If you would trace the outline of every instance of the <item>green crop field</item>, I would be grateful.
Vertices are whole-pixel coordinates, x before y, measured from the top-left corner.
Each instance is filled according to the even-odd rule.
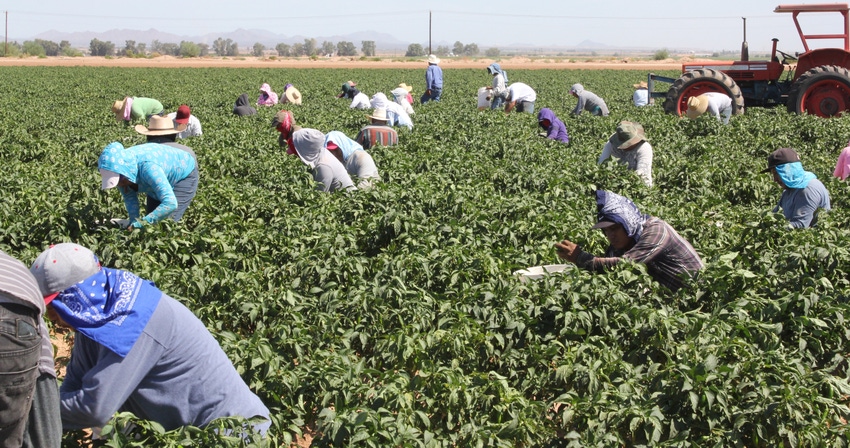
[[[526,82],[538,91],[537,109],[548,106],[565,122],[573,142],[567,146],[538,137],[536,116],[476,110],[476,89],[491,82],[484,68],[446,70],[443,102],[415,106],[414,131],[400,130],[400,146],[370,150],[384,181],[373,190],[331,194],[316,193],[305,165],[279,148],[270,120],[279,107],[260,109],[258,116],[237,118],[230,111],[237,96],[245,91],[253,98],[264,81],[278,91],[289,81],[302,91],[305,104],[291,108],[299,125],[354,136],[367,119],[335,96],[341,83],[352,78],[369,95],[407,82],[421,91],[425,70],[269,69],[147,69],[0,67],[0,192],[0,248],[28,264],[50,243],[73,241],[93,249],[107,266],[131,270],[185,304],[207,324],[246,381],[273,412],[270,446],[287,446],[303,433],[312,436],[312,447],[394,447],[847,446],[850,291],[850,185],[831,176],[837,156],[850,139],[850,117],[826,119],[788,114],[784,109],[750,109],[724,127],[711,118],[691,121],[663,114],[660,105],[639,109],[631,105],[632,85],[647,75],[637,71],[507,70],[511,82]],[[170,112],[186,102],[203,123],[204,135],[186,141],[200,156],[201,181],[197,196],[181,223],[167,222],[130,233],[99,223],[127,215],[119,193],[100,190],[97,155],[112,140],[128,146],[145,141],[132,128],[115,122],[109,106],[124,95],[157,97]],[[693,244],[707,265],[690,288],[673,294],[648,278],[643,265],[622,264],[602,276],[575,269],[523,284],[511,272],[528,266],[558,263],[552,244],[567,237],[600,255],[608,242],[595,229],[595,188],[608,189],[632,198],[643,211],[666,220]],[[814,230],[788,230],[783,216],[770,213],[782,191],[762,169],[771,150],[790,145],[830,191],[833,209]],[[210,428],[164,432],[154,424],[121,413],[103,431],[109,446],[243,446],[251,443]],[[654,149],[654,187],[647,189],[636,175],[613,162],[595,164],[603,145],[621,119],[641,122]],[[576,81],[608,101],[610,117],[569,116],[575,101],[566,91]],[[77,446],[81,433],[68,433],[64,446]],[[221,429],[243,424],[235,419],[221,422]]]

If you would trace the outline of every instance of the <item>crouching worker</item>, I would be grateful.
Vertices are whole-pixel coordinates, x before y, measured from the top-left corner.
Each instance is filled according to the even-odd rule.
[[[373,186],[375,182],[380,181],[380,177],[375,163],[370,154],[363,149],[361,145],[356,142],[340,131],[330,131],[325,138],[325,148],[342,163],[352,180],[357,182],[357,189],[364,189]]]
[[[596,191],[598,212],[597,222],[592,228],[602,230],[610,244],[603,257],[597,257],[582,250],[580,246],[568,240],[554,244],[559,257],[571,261],[580,267],[593,272],[599,272],[617,264],[624,259],[645,264],[650,275],[661,284],[675,291],[684,286],[683,276],[692,276],[704,266],[699,256],[689,242],[682,237],[666,222],[656,217],[642,214],[631,200],[609,191],[600,190]]]
[[[198,164],[193,152],[161,143],[147,143],[126,148],[116,141],[106,146],[99,157],[98,164],[102,180],[102,190],[118,187],[123,197],[129,217],[128,221],[120,220],[119,225],[130,230],[158,222],[168,217],[179,222],[195,195],[199,179]],[[140,216],[139,192],[146,195],[146,216]]]
[[[63,430],[104,426],[116,412],[130,412],[139,418],[156,422],[169,430],[188,425],[203,427],[216,418],[234,416],[266,418],[264,422],[255,425],[254,430],[265,434],[270,425],[268,409],[247,386],[216,341],[203,324],[188,308],[155,287],[153,283],[126,271],[101,267],[97,257],[89,250],[74,243],[63,243],[51,247],[40,254],[30,269],[36,280],[47,307],[47,315],[55,324],[67,326],[76,331],[75,341],[64,381],[60,388],[60,405]]]

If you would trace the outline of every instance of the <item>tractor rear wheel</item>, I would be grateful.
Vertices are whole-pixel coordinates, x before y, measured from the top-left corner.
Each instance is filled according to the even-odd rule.
[[[797,78],[791,88],[786,105],[789,112],[806,113],[823,117],[831,117],[842,113],[850,108],[850,71],[843,67],[829,65],[811,68]]]
[[[668,91],[663,105],[665,112],[682,116],[688,109],[688,99],[693,96],[697,96],[709,92],[717,92],[722,93],[732,98],[733,106],[733,114],[742,114],[744,110],[744,100],[741,90],[734,80],[722,72],[712,69],[704,68],[687,72],[675,81]]]

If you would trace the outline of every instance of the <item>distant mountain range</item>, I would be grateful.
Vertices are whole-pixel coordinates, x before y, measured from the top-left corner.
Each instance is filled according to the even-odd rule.
[[[258,29],[239,29],[229,32],[213,33],[197,36],[180,35],[159,31],[155,29],[144,30],[115,29],[104,32],[61,32],[52,30],[27,38],[12,39],[21,43],[26,40],[41,39],[59,43],[66,40],[74,47],[87,49],[93,39],[112,42],[118,50],[123,48],[126,41],[130,40],[150,46],[153,41],[178,44],[182,41],[187,41],[211,45],[217,38],[230,39],[244,49],[251,47],[258,42],[273,50],[278,43],[285,43],[291,45],[295,43],[303,43],[305,39],[314,38],[319,46],[325,41],[336,43],[343,41],[352,42],[357,49],[361,49],[361,41],[374,41],[379,54],[394,51],[404,52],[412,42],[402,41],[389,34],[372,31],[357,32],[345,35],[317,36],[305,36],[299,35],[289,36]],[[614,48],[602,43],[585,40],[577,45],[556,47],[549,45],[546,50],[604,50],[610,51]],[[524,43],[517,43],[506,46],[499,46],[500,50],[519,49],[544,49],[540,46]],[[454,42],[441,41],[432,43],[433,47],[442,46],[453,47]],[[492,45],[475,42],[482,53]],[[632,48],[632,50],[639,51],[644,49]],[[419,43],[427,46],[427,41]]]

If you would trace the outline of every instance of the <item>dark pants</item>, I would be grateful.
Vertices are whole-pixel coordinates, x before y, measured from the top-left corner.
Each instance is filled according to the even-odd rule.
[[[41,373],[37,381],[26,433],[24,439],[23,448],[61,448],[62,430],[60,408],[60,397],[56,377],[46,373]]]
[[[430,91],[430,95],[426,92],[420,97],[421,105],[429,101],[439,101],[441,97],[442,88],[431,88]]]
[[[169,145],[190,153],[195,160],[195,168],[190,175],[173,185],[172,188],[178,203],[176,211],[171,216],[174,221],[179,221],[188,208],[196,193],[199,181],[199,165],[197,157],[193,150],[185,146],[177,144],[169,144]],[[146,202],[146,209],[147,213],[151,213],[159,206],[161,202],[147,195]]]
[[[30,307],[16,304],[0,303],[0,447],[21,447],[38,375],[38,366],[41,350],[41,337],[38,333],[38,312]]]

